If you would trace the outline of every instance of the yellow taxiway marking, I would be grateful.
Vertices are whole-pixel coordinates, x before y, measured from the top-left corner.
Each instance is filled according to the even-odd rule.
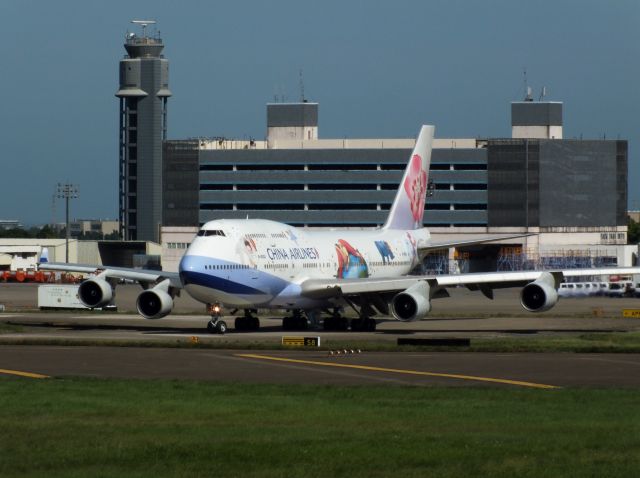
[[[543,389],[554,389],[561,388],[556,386],[522,381],[495,378],[442,373],[429,372],[377,367],[360,365],[337,363],[295,359],[253,354],[237,354],[237,357],[293,363],[323,366],[329,367],[346,368],[382,372],[402,374],[448,378],[486,382],[497,383]]]
[[[40,374],[20,371],[3,369],[0,369],[0,374],[4,374],[13,375],[31,378],[37,379],[41,379],[50,378],[49,376]]]

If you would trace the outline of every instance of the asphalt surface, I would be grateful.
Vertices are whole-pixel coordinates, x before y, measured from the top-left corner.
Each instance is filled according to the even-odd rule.
[[[322,352],[255,352],[185,349],[159,349],[110,347],[8,346],[0,346],[0,379],[25,373],[53,377],[86,377],[142,379],[184,379],[258,383],[351,385],[380,384],[424,386],[481,386],[539,388],[546,389],[558,387],[640,387],[640,355],[628,354],[525,354],[421,353],[357,353],[337,356]]]
[[[37,288],[32,285],[0,284],[0,304],[6,305],[0,315],[0,364],[0,378],[20,376],[24,378],[80,376],[148,379],[160,378],[272,383],[364,384],[526,387],[536,388],[578,386],[617,387],[640,387],[640,354],[500,354],[478,353],[353,353],[334,355],[316,350],[244,352],[229,350],[81,346],[13,345],[23,341],[54,340],[146,342],[216,342],[223,347],[228,342],[238,349],[244,343],[280,342],[283,335],[320,336],[323,343],[373,341],[396,342],[399,337],[424,338],[459,338],[517,336],[524,337],[573,335],[587,332],[640,331],[640,319],[622,318],[623,308],[640,308],[640,299],[563,299],[552,311],[541,314],[526,314],[519,305],[517,290],[498,291],[493,302],[478,294],[461,289],[452,291],[453,298],[434,301],[434,311],[428,320],[406,323],[390,320],[380,321],[376,332],[282,332],[281,319],[261,314],[261,331],[251,333],[235,332],[232,317],[225,318],[231,329],[225,337],[206,333],[207,316],[201,313],[201,305],[189,298],[178,298],[174,314],[162,320],[145,320],[134,314],[75,311],[38,312],[36,306]],[[136,285],[118,288],[118,308],[129,311],[140,289]]]

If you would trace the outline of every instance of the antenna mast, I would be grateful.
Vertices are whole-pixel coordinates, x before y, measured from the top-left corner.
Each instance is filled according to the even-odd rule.
[[[299,78],[300,92],[301,97],[300,99],[302,103],[306,102],[304,92],[304,88],[303,71],[301,68],[299,71]]]
[[[136,24],[141,26],[142,30],[142,34],[143,38],[146,37],[146,27],[149,25],[156,24],[156,20],[132,20],[131,23]]]

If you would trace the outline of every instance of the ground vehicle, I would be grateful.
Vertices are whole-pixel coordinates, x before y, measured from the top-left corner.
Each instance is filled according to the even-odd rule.
[[[620,281],[618,282],[610,282],[608,290],[606,295],[610,297],[626,297],[635,294],[635,289],[632,281]]]

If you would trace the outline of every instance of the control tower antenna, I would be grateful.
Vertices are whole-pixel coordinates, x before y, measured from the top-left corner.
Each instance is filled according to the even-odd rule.
[[[141,26],[142,30],[142,36],[146,38],[146,28],[148,25],[152,25],[156,24],[156,20],[132,20],[131,23],[136,24]]]

